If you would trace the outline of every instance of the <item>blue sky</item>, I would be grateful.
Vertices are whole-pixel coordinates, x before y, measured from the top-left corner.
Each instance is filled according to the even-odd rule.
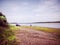
[[[20,23],[27,22],[37,22],[44,21],[42,22],[47,21],[60,21],[60,0],[0,0],[0,12],[1,12],[6,15],[8,22],[22,22]]]

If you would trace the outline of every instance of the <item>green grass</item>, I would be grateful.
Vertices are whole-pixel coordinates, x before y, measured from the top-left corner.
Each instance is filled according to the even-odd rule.
[[[19,27],[15,26],[11,26],[12,31],[13,30],[17,30],[23,28],[29,28],[40,31],[48,32],[52,33],[56,33],[60,34],[60,28],[50,28],[46,27],[34,26],[19,26],[21,27],[17,26]]]
[[[56,33],[54,32],[59,33],[60,33],[60,29],[55,28],[51,28],[43,27],[33,26],[35,27],[31,27],[34,29],[43,31],[47,32]]]
[[[10,30],[12,30],[14,32],[14,31],[20,30],[22,28],[23,29],[23,28],[30,28],[30,29],[38,30],[38,31],[50,32],[50,33],[57,33],[60,34],[60,29],[57,29],[57,28],[47,28],[47,27],[39,27],[39,26],[21,26],[19,27],[19,26],[13,26],[13,25],[10,25]],[[8,40],[12,41],[11,40],[14,40],[15,39],[15,36],[14,35],[13,36],[8,37]],[[8,28],[7,30],[9,30]],[[8,31],[7,32],[8,32]],[[11,34],[11,33],[10,33]]]
[[[56,28],[51,28],[45,27],[33,26],[21,26],[25,28],[30,28],[35,30],[47,32],[54,33],[59,33],[60,35],[60,29]]]
[[[20,28],[21,27],[17,26],[10,25],[10,28],[13,32],[15,30],[19,30]]]
[[[9,28],[1,27],[0,28],[0,32],[4,31],[2,32],[4,33],[0,33],[0,39],[3,39],[1,37],[3,36],[4,39],[8,41],[8,45],[15,44],[12,42],[16,41],[15,38],[16,40],[15,36],[14,31],[20,29],[20,27],[18,27],[10,25]]]
[[[19,30],[21,28],[16,26],[10,25],[10,30],[14,33],[14,31]],[[10,40],[10,41],[15,39],[15,36],[14,35],[9,37],[8,36],[8,40]]]
[[[7,38],[9,41],[13,41],[15,38],[15,36],[11,36]]]

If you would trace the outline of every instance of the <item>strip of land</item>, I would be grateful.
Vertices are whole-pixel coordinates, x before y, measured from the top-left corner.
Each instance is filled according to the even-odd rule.
[[[15,30],[15,34],[18,44],[19,45],[60,45],[60,34],[56,33],[51,33],[43,31],[39,31],[31,28],[27,28],[23,27],[25,28],[20,28],[19,30]]]

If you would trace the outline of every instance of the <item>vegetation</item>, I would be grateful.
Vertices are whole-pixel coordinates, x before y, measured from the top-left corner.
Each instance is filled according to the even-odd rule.
[[[15,31],[16,28],[12,26],[12,27],[9,25],[7,21],[5,16],[0,12],[0,45],[17,45],[16,38],[15,40],[14,32],[12,30],[14,29]]]
[[[10,29],[13,31],[18,30],[22,27],[10,25]]]
[[[47,33],[50,33],[55,35],[56,37],[54,38],[60,39],[60,29],[56,28],[51,28],[45,27],[33,26],[22,26],[22,28],[29,28],[34,30],[43,31]]]
[[[34,26],[21,26],[24,28],[30,28],[35,30],[47,32],[54,33],[59,33],[60,35],[60,29],[56,28],[50,28],[46,27]]]
[[[35,27],[31,27],[34,29],[47,32],[54,33],[60,33],[60,29],[54,28],[43,27],[33,26]]]
[[[1,12],[0,15],[0,45],[17,45],[17,43],[15,37],[14,31],[17,30],[19,30],[21,28],[28,28],[36,30],[41,31],[52,33],[56,33],[59,34],[58,37],[60,36],[60,29],[50,28],[45,27],[33,26],[17,26],[9,25],[9,23],[8,23],[6,18]]]

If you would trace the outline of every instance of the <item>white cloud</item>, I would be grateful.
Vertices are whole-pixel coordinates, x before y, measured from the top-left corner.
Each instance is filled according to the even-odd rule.
[[[45,1],[45,3],[43,5],[38,5],[38,7],[36,9],[33,9],[33,11],[34,13],[37,17],[40,17],[40,19],[42,19],[42,21],[56,21],[56,20],[60,20],[59,17],[60,17],[59,13],[60,14],[59,10],[60,11],[57,5],[55,5],[56,3],[54,0],[48,0],[48,1]],[[43,17],[41,18],[41,17]],[[58,12],[57,12],[58,11]],[[38,18],[37,19],[38,19]]]
[[[33,1],[33,3],[27,2],[23,2],[16,4],[18,3],[12,3],[14,4],[10,3],[12,4],[8,3],[7,5],[7,3],[2,5],[4,6],[1,8],[2,12],[3,12],[8,15],[6,15],[7,17],[9,22],[29,22],[42,21],[53,21],[60,20],[59,16],[60,18],[60,10],[58,5],[57,4],[56,0],[44,0],[46,1],[43,0],[42,3],[38,3],[38,5],[36,2],[36,5]],[[7,7],[4,7],[5,6]],[[11,15],[12,15],[12,16],[11,17]]]

